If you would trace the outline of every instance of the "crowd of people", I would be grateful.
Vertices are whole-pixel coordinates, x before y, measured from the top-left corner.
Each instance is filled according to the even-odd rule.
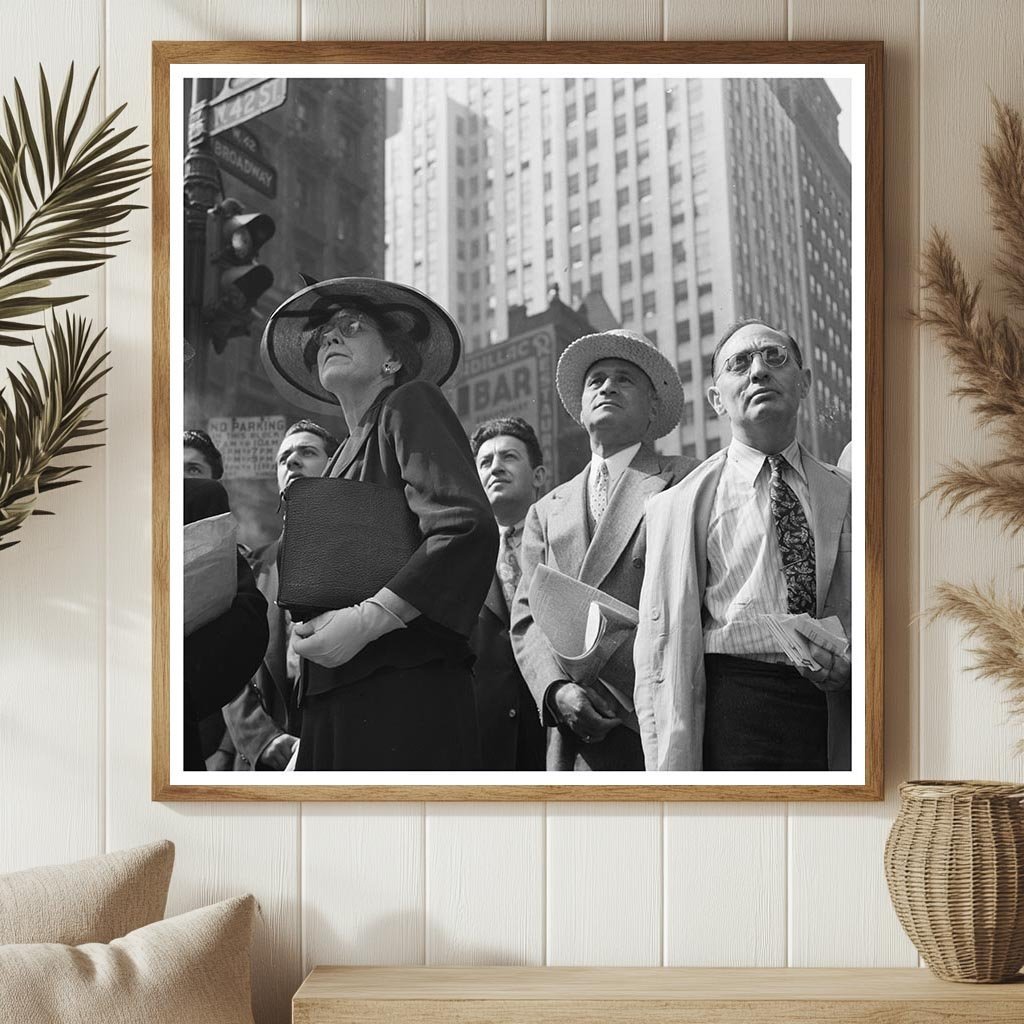
[[[851,487],[849,471],[819,461],[796,439],[799,413],[812,381],[797,339],[763,320],[744,320],[725,331],[714,352],[708,402],[731,425],[731,442],[705,460],[661,454],[654,443],[677,428],[685,401],[677,370],[649,339],[623,328],[587,335],[567,346],[558,363],[555,382],[563,406],[589,437],[591,460],[579,475],[541,495],[548,476],[541,447],[529,422],[509,416],[484,422],[469,437],[439,388],[459,364],[459,327],[438,304],[412,288],[376,279],[340,278],[309,285],[288,299],[270,318],[263,336],[263,367],[281,395],[310,412],[343,417],[348,433],[342,444],[312,418],[291,424],[277,450],[276,487],[283,494],[303,476],[359,482],[401,494],[417,540],[394,575],[343,608],[291,609],[278,605],[280,538],[238,560],[237,596],[227,613],[185,638],[185,768],[194,770],[777,771],[847,770],[851,762],[851,660],[848,641],[851,633]],[[539,584],[552,570],[636,611],[631,664],[612,684],[571,673],[540,619]],[[191,429],[183,436],[187,522],[226,509],[222,457],[206,433]],[[796,662],[771,623],[800,620],[835,624],[802,640],[806,656]],[[331,548],[326,538],[309,552],[311,565]]]

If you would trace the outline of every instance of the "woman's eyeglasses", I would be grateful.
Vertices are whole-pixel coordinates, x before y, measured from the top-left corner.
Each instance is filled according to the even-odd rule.
[[[753,363],[754,357],[760,355],[764,365],[770,368],[779,368],[786,364],[790,355],[788,346],[771,344],[742,351],[734,354],[725,360],[722,365],[723,371],[733,374],[740,375],[748,373]]]
[[[321,341],[322,342],[331,328],[336,328],[343,338],[351,338],[363,332],[366,328],[375,326],[371,320],[363,314],[358,312],[339,312],[332,317],[326,326]]]

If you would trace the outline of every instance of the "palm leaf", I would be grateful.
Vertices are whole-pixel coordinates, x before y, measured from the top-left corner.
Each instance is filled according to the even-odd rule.
[[[104,249],[123,243],[122,232],[108,230],[140,206],[125,202],[151,173],[148,160],[138,155],[147,147],[125,144],[135,130],[115,127],[124,105],[107,115],[89,132],[84,128],[99,70],[93,73],[76,108],[73,103],[74,69],[72,64],[55,109],[45,74],[40,67],[38,114],[34,119],[19,81],[15,80],[13,103],[3,100],[0,139],[0,323],[0,346],[25,343],[17,336],[40,325],[29,318],[82,296],[51,296],[44,290],[51,281],[96,268],[112,255]],[[38,293],[25,296],[26,288]]]
[[[93,334],[91,322],[65,314],[63,321],[55,319],[46,327],[45,338],[48,358],[44,364],[37,351],[34,371],[21,362],[8,376],[10,399],[0,390],[0,551],[18,542],[10,537],[32,515],[49,514],[37,506],[39,495],[78,482],[70,477],[88,468],[81,464],[61,464],[57,461],[101,446],[87,439],[103,431],[98,420],[88,418],[89,410],[104,396],[93,389],[110,368],[104,365],[108,353],[98,350],[104,332]]]

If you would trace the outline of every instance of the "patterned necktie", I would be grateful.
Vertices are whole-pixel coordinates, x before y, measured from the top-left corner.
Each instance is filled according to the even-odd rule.
[[[782,466],[788,463],[780,453],[766,457],[771,469],[770,486],[770,504],[777,535],[787,589],[788,609],[791,614],[806,613],[814,616],[816,609],[816,588],[814,539],[799,498],[782,477]]]
[[[592,485],[590,496],[590,510],[596,528],[607,508],[609,489],[609,473],[607,463],[602,460],[599,465],[597,476]]]
[[[514,537],[516,527],[512,526],[501,530],[497,569],[497,573],[508,608],[511,612],[513,599],[521,576],[521,568],[512,541]]]

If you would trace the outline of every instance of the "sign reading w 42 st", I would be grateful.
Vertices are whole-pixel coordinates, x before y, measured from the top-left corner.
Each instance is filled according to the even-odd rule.
[[[228,86],[210,102],[211,119],[209,131],[210,136],[219,134],[282,105],[287,97],[287,80],[282,78],[268,79],[251,79],[229,80]]]

